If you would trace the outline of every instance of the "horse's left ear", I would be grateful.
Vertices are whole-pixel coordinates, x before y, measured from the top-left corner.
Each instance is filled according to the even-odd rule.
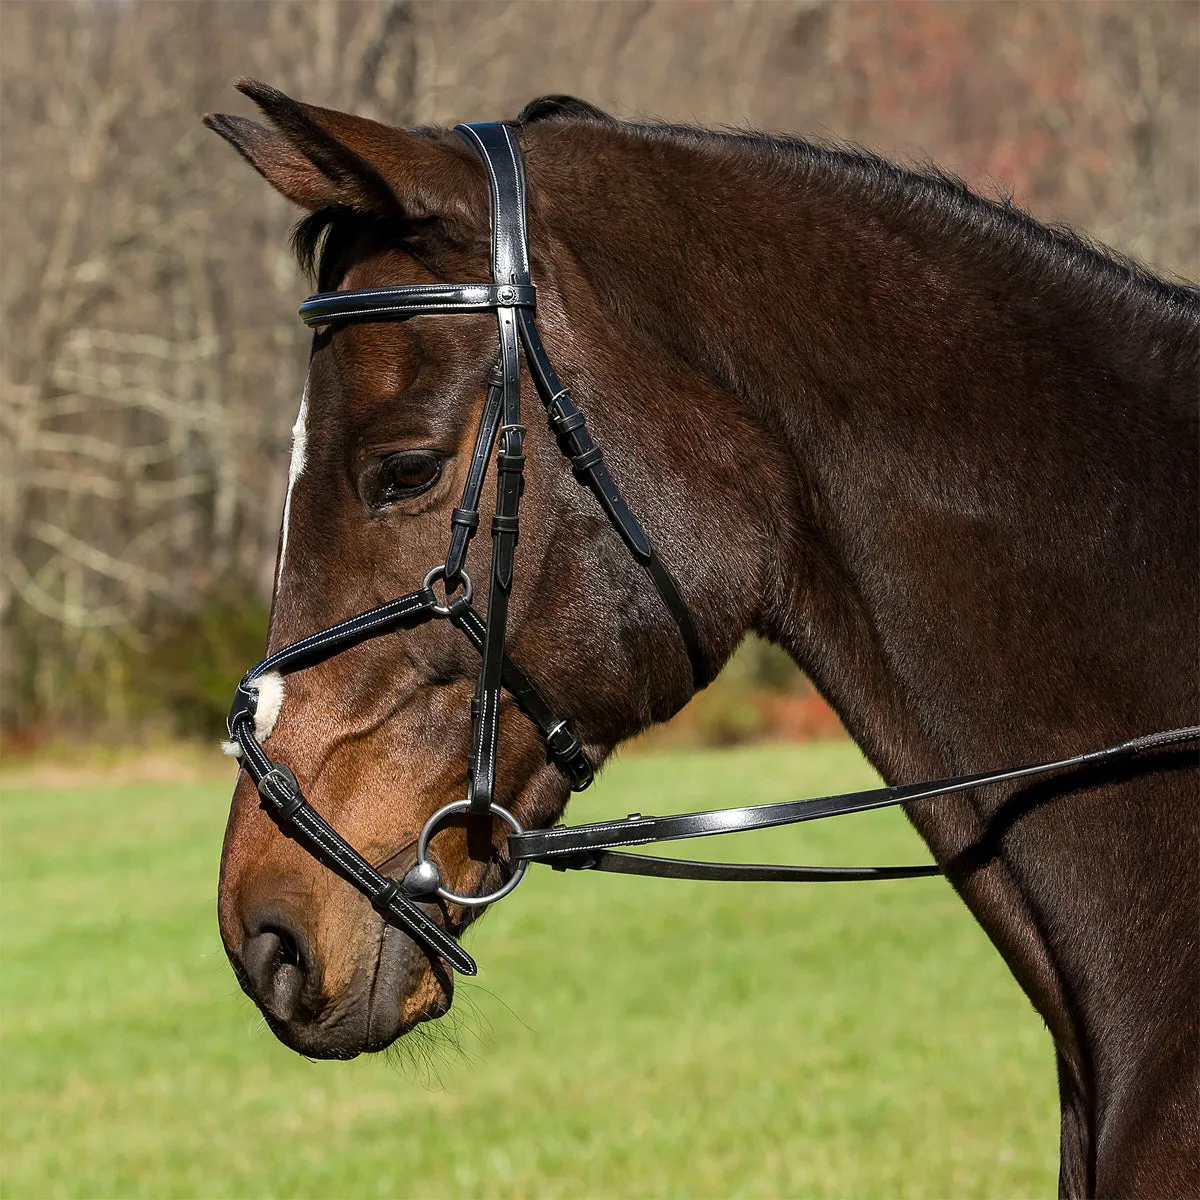
[[[467,147],[457,145],[457,139],[409,132],[361,117],[300,102],[257,80],[240,79],[235,86],[254,101],[276,128],[272,131],[244,118],[218,114],[205,116],[205,124],[230,142],[280,193],[310,211],[337,203],[370,212],[419,220],[439,218],[470,226],[486,220],[488,204],[484,174]]]

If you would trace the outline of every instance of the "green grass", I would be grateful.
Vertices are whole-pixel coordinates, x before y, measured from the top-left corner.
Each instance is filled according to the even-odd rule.
[[[459,989],[454,1012],[408,1053],[344,1063],[309,1063],[278,1045],[235,985],[216,934],[214,894],[227,784],[8,790],[3,803],[3,1190],[5,1197],[869,1196],[1004,1197],[1053,1194],[1057,1119],[1050,1040],[996,954],[941,880],[843,885],[729,885],[562,875],[539,868],[468,937],[482,975]],[[868,784],[873,775],[850,744],[628,756],[573,805],[575,819],[785,798]],[[878,813],[699,847],[714,855],[824,862],[907,861],[924,850],[899,813]]]

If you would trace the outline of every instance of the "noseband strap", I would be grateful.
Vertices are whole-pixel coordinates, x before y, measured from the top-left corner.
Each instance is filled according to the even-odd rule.
[[[505,652],[508,605],[513,581],[525,458],[520,403],[521,351],[555,439],[578,481],[589,489],[631,555],[642,566],[679,632],[696,690],[711,680],[712,668],[678,584],[619,490],[581,412],[553,368],[535,324],[536,293],[530,270],[524,165],[511,128],[503,124],[458,125],[455,131],[482,159],[490,183],[492,283],[410,285],[318,293],[304,301],[299,316],[311,328],[405,319],[412,316],[495,313],[498,344],[460,504],[452,511],[446,559],[428,572],[421,588],[279,649],[251,668],[238,686],[226,725],[272,819],[316,858],[359,890],[385,919],[461,974],[475,975],[475,961],[428,909],[440,900],[443,923],[451,920],[445,905],[484,906],[513,889],[531,861],[556,867],[696,879],[776,880],[887,879],[937,874],[938,867],[826,867],[707,863],[615,852],[613,848],[787,824],[893,805],[1075,767],[1103,763],[1198,739],[1200,728],[1169,731],[1070,759],[930,783],[780,804],[600,823],[564,829],[525,831],[512,813],[496,804],[496,753],[503,691],[538,729],[553,762],[577,792],[592,783],[593,766],[579,737]],[[435,812],[418,834],[418,861],[401,881],[385,876],[362,857],[309,804],[291,769],[268,758],[256,736],[255,717],[260,681],[272,671],[285,675],[310,667],[369,639],[410,629],[435,619],[448,619],[481,654],[473,702],[468,796]],[[459,814],[499,820],[509,827],[506,861],[490,868],[506,878],[492,892],[464,897],[447,888],[428,852],[429,841],[446,820]],[[491,525],[492,559],[485,621],[471,605],[472,581],[464,566],[469,543],[478,530],[481,492],[492,450],[496,448],[497,498]],[[439,578],[447,591],[442,603],[432,588]]]

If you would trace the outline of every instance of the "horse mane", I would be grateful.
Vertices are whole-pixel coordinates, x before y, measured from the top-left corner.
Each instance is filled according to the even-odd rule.
[[[650,126],[643,128],[695,144],[712,143],[740,156],[757,157],[762,161],[869,190],[884,205],[907,211],[914,220],[933,226],[939,235],[958,233],[966,239],[975,237],[994,248],[1032,255],[1035,261],[1059,275],[1078,275],[1110,288],[1112,284],[1146,290],[1149,298],[1195,310],[1200,306],[1200,286],[1181,279],[1166,279],[1133,259],[1067,224],[1041,222],[1018,204],[1007,191],[998,199],[979,194],[961,178],[929,161],[911,167],[890,161],[857,144],[832,140],[814,140],[735,129],[705,130],[689,126]]]
[[[853,142],[830,139],[810,139],[732,127],[715,128],[656,121],[624,122],[583,101],[570,96],[550,95],[531,101],[517,118],[517,125],[563,122],[616,126],[651,140],[668,140],[725,158],[731,167],[756,169],[766,183],[783,175],[818,177],[843,187],[868,189],[884,206],[907,211],[912,219],[939,226],[937,232],[978,238],[991,247],[1029,255],[1058,276],[1073,275],[1110,291],[1113,284],[1133,289],[1171,308],[1182,306],[1195,319],[1200,303],[1200,286],[1178,279],[1165,279],[1135,260],[1062,223],[1043,223],[1014,202],[1010,192],[997,199],[978,194],[962,179],[930,162],[909,166],[894,163]]]
[[[748,169],[766,185],[788,180],[818,179],[828,186],[867,196],[939,237],[950,237],[974,247],[1008,269],[1022,264],[1044,278],[1091,293],[1082,297],[1099,304],[1111,303],[1115,296],[1151,307],[1159,316],[1200,320],[1200,286],[1154,273],[1134,259],[1104,245],[1068,225],[1041,223],[1006,194],[997,199],[978,194],[961,178],[929,162],[913,166],[894,163],[854,143],[767,133],[732,127],[712,129],[694,125],[652,121],[621,121],[592,104],[569,95],[547,95],[529,102],[514,121],[518,127],[554,123],[601,126],[651,141],[667,140],[717,157],[723,167],[744,173]],[[296,226],[291,240],[302,269],[321,284],[347,243],[361,232],[363,222],[379,219],[355,209],[336,206],[313,212]],[[394,216],[388,224],[393,237],[397,236]]]

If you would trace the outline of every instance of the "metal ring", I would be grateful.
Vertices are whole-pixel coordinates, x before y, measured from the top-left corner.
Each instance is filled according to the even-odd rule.
[[[440,884],[435,893],[446,901],[472,907],[490,904],[506,896],[519,884],[529,866],[528,860],[522,860],[510,878],[496,891],[480,896],[463,896]],[[448,816],[472,811],[471,802],[465,799],[450,803],[435,812],[424,825],[417,842],[417,864],[428,861],[428,844],[439,826]],[[519,834],[525,832],[524,828],[510,811],[494,803],[489,805],[489,814],[506,822],[514,833]]]
[[[473,582],[466,569],[459,569],[458,578],[462,581],[463,593],[453,601],[445,605],[435,602],[432,606],[432,612],[438,617],[450,617],[463,610],[471,601],[473,594]],[[443,563],[431,569],[423,579],[423,590],[432,591],[432,582],[445,578],[446,568]]]

